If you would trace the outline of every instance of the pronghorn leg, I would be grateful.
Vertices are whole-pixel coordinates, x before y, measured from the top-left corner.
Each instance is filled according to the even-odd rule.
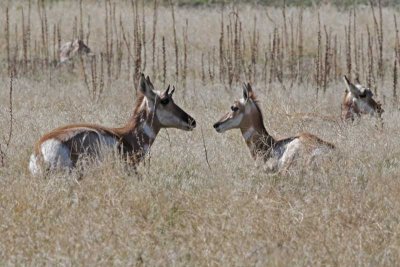
[[[280,159],[278,164],[279,172],[287,173],[288,170],[293,163],[298,154],[301,147],[301,143],[300,139],[297,138],[288,144],[285,151]]]
[[[271,158],[267,160],[263,166],[264,171],[268,172],[269,173],[274,173],[278,171],[279,167],[279,161],[275,158]]]

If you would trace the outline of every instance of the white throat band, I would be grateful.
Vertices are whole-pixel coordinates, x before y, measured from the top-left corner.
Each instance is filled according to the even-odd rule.
[[[151,139],[155,139],[156,135],[151,127],[146,123],[144,123],[143,128],[145,134]]]
[[[250,127],[247,131],[243,133],[243,136],[246,141],[254,134],[255,130],[253,127]]]

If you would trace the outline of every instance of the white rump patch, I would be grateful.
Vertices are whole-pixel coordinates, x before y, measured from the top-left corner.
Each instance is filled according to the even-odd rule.
[[[62,143],[58,140],[54,139],[49,139],[41,144],[40,148],[43,158],[44,163],[48,166],[51,171],[57,168],[64,169],[71,168],[73,165],[72,161],[70,157],[70,151],[67,146]]]
[[[299,138],[297,138],[295,139],[286,145],[286,148],[282,156],[279,160],[279,169],[281,169],[283,167],[289,167],[290,165],[298,154],[302,145],[302,144]]]
[[[37,175],[41,173],[41,170],[39,165],[38,162],[37,156],[34,154],[33,153],[30,157],[29,165],[29,169],[32,175]]]

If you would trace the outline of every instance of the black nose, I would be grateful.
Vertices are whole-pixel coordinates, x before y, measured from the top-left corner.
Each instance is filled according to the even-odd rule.
[[[213,126],[215,129],[218,128],[219,124],[220,125],[218,122],[213,125]]]
[[[188,125],[189,123],[190,127],[195,128],[196,126],[196,121],[192,118],[190,117],[188,120]]]

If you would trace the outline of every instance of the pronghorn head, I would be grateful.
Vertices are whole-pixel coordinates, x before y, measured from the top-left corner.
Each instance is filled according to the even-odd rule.
[[[83,54],[87,54],[91,53],[91,49],[81,40],[78,39],[74,40],[72,44],[73,50],[76,53]]]
[[[343,101],[344,112],[343,114],[345,119],[350,119],[348,118],[354,119],[354,115],[369,114],[376,117],[380,118],[384,111],[381,106],[381,104],[373,99],[373,94],[370,89],[363,86],[357,81],[356,84],[351,83],[348,78],[344,75],[344,80],[348,90],[346,90],[345,95]]]
[[[239,128],[243,130],[253,127],[261,126],[263,122],[262,121],[262,115],[256,102],[256,98],[251,86],[249,83],[243,83],[243,98],[235,101],[234,102],[231,107],[231,111],[226,114],[217,122],[213,126],[217,132],[222,133],[228,130],[233,129]]]
[[[166,128],[176,128],[188,131],[196,127],[196,121],[189,115],[178,106],[174,102],[172,97],[175,90],[174,87],[170,92],[170,86],[163,92],[155,91],[149,77],[145,78],[144,74],[141,74],[139,83],[140,91],[145,97],[146,102],[148,107],[152,114],[155,114],[155,117],[158,121],[161,127]]]

